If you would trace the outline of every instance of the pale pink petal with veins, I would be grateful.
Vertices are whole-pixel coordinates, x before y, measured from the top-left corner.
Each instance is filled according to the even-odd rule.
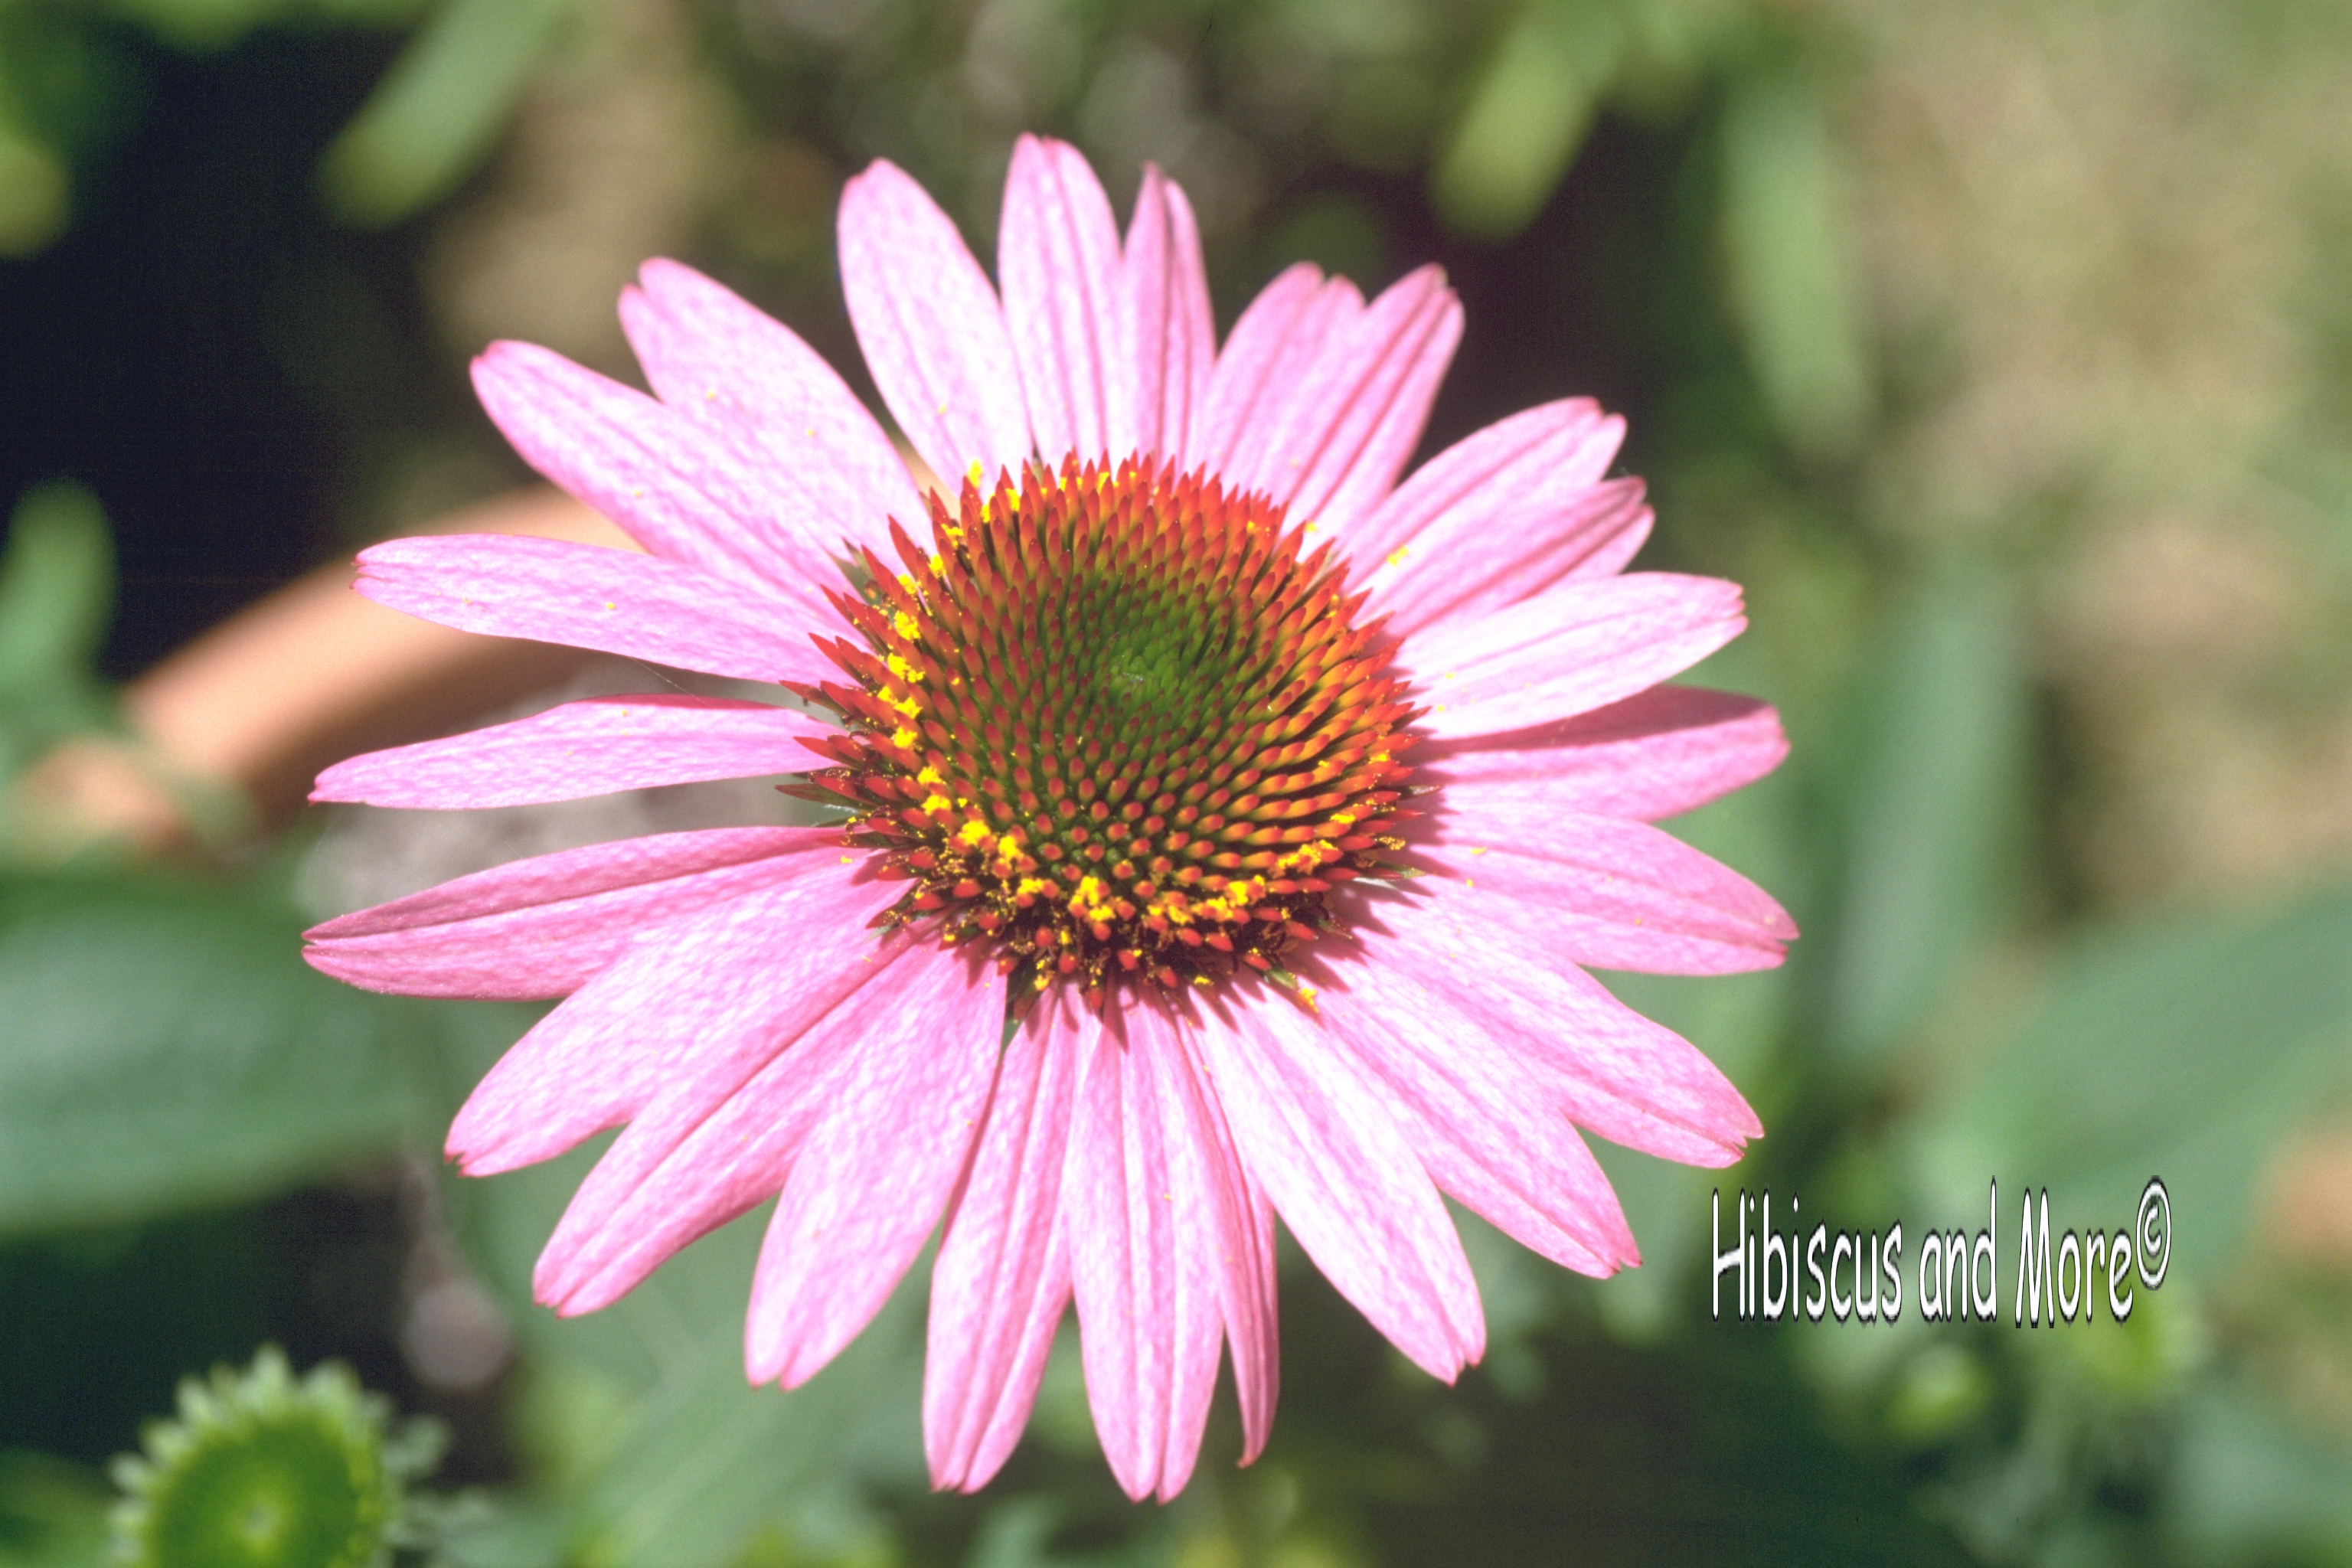
[[[1437,1190],[1363,1066],[1320,1022],[1286,1002],[1276,1001],[1208,1021],[1200,1031],[1204,1061],[1244,1161],[1264,1184],[1275,1208],[1320,1269],[1406,1356],[1433,1375],[1449,1382],[1484,1353],[1485,1336],[1476,1288]]]
[[[1642,690],[1693,664],[1735,637],[1746,626],[1738,586],[1726,581],[1663,574],[1639,574],[1585,582],[1570,581],[1475,620],[1460,619],[1406,641],[1401,661],[1417,679],[1420,697],[1430,705],[1421,728],[1440,740],[1498,733],[1600,708]]]
[[[306,932],[308,961],[330,974],[371,989],[416,995],[535,1001],[570,995],[614,963],[630,941],[659,926],[841,861],[837,832],[808,827],[740,827],[670,834],[583,847],[500,866],[322,923]]]
[[[844,187],[840,214],[841,267],[845,299],[870,371],[893,418],[931,468],[952,483],[976,463],[985,481],[1003,469],[1017,470],[1033,452],[1030,419],[1002,305],[950,219],[913,180],[887,163],[877,163]]]
[[[802,633],[791,628],[792,601],[688,566],[614,549],[550,539],[501,534],[435,536],[394,540],[360,552],[356,591],[381,604],[459,630],[555,642],[721,676],[764,681],[821,681],[836,672]]]
[[[933,1271],[924,1394],[924,1428],[933,1486],[975,1491],[1003,1467],[1025,1428],[1055,1331],[1072,1296],[1069,1259],[1059,1216],[1065,1162],[1087,1019],[1070,999],[1056,997],[1044,1003],[1005,1047],[964,1182],[951,1203]]]
[[[322,772],[310,799],[401,807],[469,809],[568,800],[653,785],[793,773],[810,765],[808,741],[821,740],[833,730],[796,710],[744,700],[663,694],[590,698],[463,735],[369,753]]]
[[[1118,229],[1107,196],[1082,156],[1070,147],[1025,135],[1015,145],[1005,190],[999,245],[999,271],[1006,324],[1024,388],[1037,447],[1040,452],[1122,455],[1138,449],[1133,327]]]
[[[1147,164],[1124,247],[1125,289],[1135,353],[1137,447],[1141,453],[1181,458],[1190,450],[1193,429],[1205,416],[1210,378],[1216,356],[1214,325],[1197,225],[1182,191]]]
[[[624,291],[620,310],[625,331],[651,384],[665,403],[719,430],[730,449],[751,449],[763,460],[780,509],[766,519],[768,526],[801,530],[819,550],[835,549],[839,539],[878,547],[884,541],[881,519],[915,520],[921,510],[914,485],[883,429],[832,368],[793,331],[720,285],[677,263],[656,258],[640,269],[640,287]]]
[[[1528,729],[1425,744],[1413,751],[1418,781],[1447,786],[1447,799],[1461,809],[1490,786],[1524,785],[1538,789],[1559,809],[1651,822],[1694,809],[1769,774],[1788,753],[1788,742],[1774,709],[1754,699],[1697,688],[1660,686],[1579,715]]]
[[[746,1363],[751,1380],[796,1386],[822,1369],[872,1320],[932,1232],[966,1161],[999,1055],[1005,997],[1002,975],[969,952],[924,943],[905,955],[859,999],[868,1016],[857,1043],[824,1096],[828,1106],[793,1158],[759,1258],[747,1320]]]

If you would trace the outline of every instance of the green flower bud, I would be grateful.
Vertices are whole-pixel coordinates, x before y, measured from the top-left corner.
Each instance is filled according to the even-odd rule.
[[[113,1513],[118,1556],[137,1568],[381,1568],[409,1534],[404,1488],[436,1463],[443,1440],[437,1425],[419,1420],[393,1430],[388,1402],[362,1390],[347,1367],[327,1363],[298,1381],[280,1351],[265,1346],[248,1371],[215,1367],[209,1380],[187,1379],[180,1385],[178,1419],[152,1423],[143,1435],[144,1454],[118,1458],[111,1472],[126,1494]]]

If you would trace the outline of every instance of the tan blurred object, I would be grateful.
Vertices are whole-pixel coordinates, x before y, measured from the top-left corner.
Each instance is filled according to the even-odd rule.
[[[1924,7],[1834,0],[1867,60],[1843,108],[1861,199],[1859,241],[1890,383],[1891,416],[1860,476],[1868,510],[1884,531],[1920,545],[2012,551],[2039,563],[2042,671],[2070,736],[2067,844],[2085,891],[2109,908],[2257,895],[2352,866],[2352,678],[2339,636],[2352,584],[2336,534],[2352,470],[2352,435],[2333,398],[2344,313],[2342,192],[2352,186],[2352,127],[2339,65],[2352,32],[2342,7],[2290,8],[2240,21],[2227,6],[2015,4]]]
[[[82,736],[65,741],[50,750],[6,792],[10,850],[38,859],[59,859],[96,841],[112,841],[142,855],[161,851],[184,837],[191,826],[179,795],[162,781],[162,764],[110,738]]]
[[[266,823],[297,808],[320,768],[357,752],[430,735],[562,679],[587,656],[568,647],[462,633],[387,609],[352,592],[349,563],[320,568],[212,629],[159,663],[123,691],[124,713],[139,740],[131,745],[85,737],[60,746],[28,771],[15,790],[24,836],[55,858],[105,838],[145,853],[168,847],[189,835],[187,799],[209,792],[247,801]],[[527,534],[635,551],[635,543],[598,513],[553,489],[536,489],[503,497],[448,516],[424,531]]]
[[[2352,1128],[2338,1124],[2307,1133],[2281,1153],[2274,1164],[2266,1212],[2268,1248],[2288,1262],[2352,1272]]]
[[[509,138],[477,190],[438,217],[423,266],[426,294],[448,347],[470,355],[491,339],[514,338],[545,345],[600,369],[625,374],[630,362],[614,302],[646,258],[689,248],[733,150],[733,130],[694,45],[694,16],[677,0],[591,0],[576,8],[577,23],[526,96]]]

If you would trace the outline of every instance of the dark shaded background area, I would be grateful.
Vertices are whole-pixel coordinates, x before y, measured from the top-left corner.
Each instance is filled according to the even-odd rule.
[[[389,39],[272,32],[258,33],[220,56],[193,58],[150,42],[124,39],[124,65],[139,110],[125,141],[96,168],[82,198],[87,216],[42,255],[7,264],[8,309],[0,315],[0,361],[12,367],[0,392],[0,480],[10,496],[61,473],[79,479],[101,498],[116,528],[122,596],[100,668],[125,679],[232,610],[324,557],[337,542],[347,437],[306,396],[288,359],[316,351],[292,335],[299,284],[326,265],[367,269],[396,284],[405,274],[398,240],[354,237],[330,226],[310,196],[310,167],[329,139],[363,98],[392,51]],[[369,365],[370,380],[392,395],[384,416],[399,416],[401,365]]]
[[[431,327],[415,279],[423,225],[368,235],[332,223],[312,197],[314,165],[383,72],[395,40],[341,33],[263,31],[196,59],[132,34],[121,37],[123,94],[138,110],[81,196],[89,215],[39,256],[8,264],[11,309],[0,320],[0,357],[15,368],[0,398],[0,489],[12,496],[60,473],[87,483],[107,507],[118,549],[120,605],[99,668],[122,680],[260,594],[357,543],[352,470],[388,429],[439,425],[493,444],[448,356],[422,352]],[[1369,291],[1425,259],[1443,265],[1466,304],[1465,339],[1423,446],[1425,456],[1496,419],[1571,387],[1629,416],[1627,468],[1639,471],[1662,394],[1684,363],[1723,358],[1729,333],[1703,275],[1671,265],[1701,258],[1675,237],[1675,188],[1700,122],[1648,130],[1605,121],[1527,230],[1502,246],[1454,238],[1435,220],[1416,174],[1329,168],[1293,195],[1310,220],[1273,247],[1225,258],[1223,322],[1297,249],[1353,268]],[[838,303],[814,336],[835,344],[853,377],[865,384]],[[1754,419],[1737,389],[1708,419]]]

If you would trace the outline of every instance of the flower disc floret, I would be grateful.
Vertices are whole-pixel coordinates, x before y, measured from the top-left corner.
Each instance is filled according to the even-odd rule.
[[[882,853],[887,871],[914,884],[884,918],[895,924],[937,916],[945,941],[990,942],[1020,998],[1068,981],[1097,1006],[1116,984],[1206,985],[1245,970],[1282,975],[1286,955],[1332,924],[1335,885],[1391,869],[1413,709],[1377,622],[1364,622],[1328,545],[1311,551],[1277,505],[1160,462],[1081,463],[1073,456],[1055,473],[1034,465],[985,495],[967,478],[955,517],[932,498],[929,552],[892,526],[902,571],[866,552],[862,595],[836,594],[836,605],[866,640],[819,639],[850,680],[813,690],[847,726],[811,791],[850,805],[847,843]]]

